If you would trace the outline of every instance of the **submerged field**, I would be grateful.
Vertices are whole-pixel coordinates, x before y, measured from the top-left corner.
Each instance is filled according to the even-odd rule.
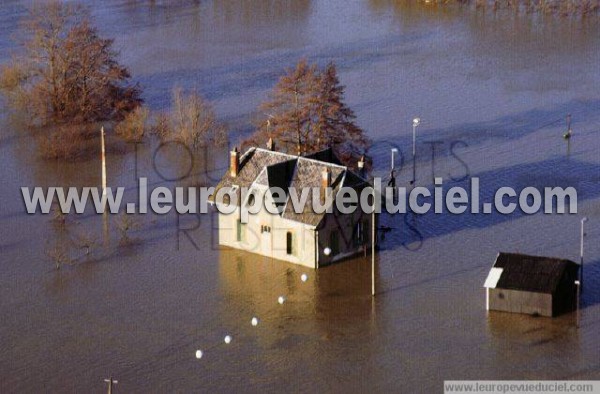
[[[467,9],[406,6],[390,0],[277,2],[265,0],[249,2],[226,0],[170,7],[117,1],[90,4],[100,30],[116,38],[122,60],[145,89],[144,98],[153,109],[168,105],[172,85],[193,86],[215,104],[218,116],[229,124],[233,144],[250,131],[253,114],[283,70],[304,57],[323,64],[334,60],[358,122],[373,140],[376,174],[387,175],[391,148],[396,147],[406,156],[399,183],[411,180],[411,119],[419,115],[417,182],[431,186],[433,175],[444,177],[446,184],[468,184],[464,176],[479,176],[484,196],[501,186],[575,186],[579,193],[579,215],[427,215],[417,218],[399,216],[382,218],[394,230],[387,234],[378,258],[377,297],[371,300],[369,260],[358,259],[315,271],[231,250],[217,250],[212,217],[149,216],[141,218],[131,244],[121,246],[115,234],[115,218],[108,221],[109,245],[91,261],[55,271],[45,254],[48,246],[65,235],[46,216],[25,214],[20,186],[98,186],[101,168],[95,158],[73,165],[38,160],[35,146],[5,112],[0,129],[0,278],[0,310],[5,319],[0,326],[0,392],[68,391],[104,392],[103,379],[113,374],[121,392],[293,390],[439,392],[445,379],[598,379],[600,375],[600,158],[600,38],[598,21],[478,13]],[[586,247],[586,279],[580,330],[575,328],[573,314],[551,319],[486,312],[483,283],[498,250],[579,259],[579,218],[588,216]],[[151,185],[216,184],[227,162],[227,150],[200,152],[190,178],[170,183],[190,166],[183,155],[167,148],[154,157],[156,145],[148,141],[133,152],[109,155],[109,185],[129,187],[126,198],[135,202],[136,178],[147,175]],[[24,2],[9,1],[0,6],[0,57],[8,60]],[[89,231],[103,244],[103,219],[90,213],[69,219],[72,232]],[[566,114],[572,114],[574,135],[569,156],[563,136]],[[228,333],[235,337],[231,345],[213,347]],[[195,349],[207,349],[201,361],[194,358]],[[250,326],[252,315],[261,317],[259,327]],[[285,306],[276,304],[279,295],[288,297]],[[303,272],[310,277],[305,284],[299,280]]]

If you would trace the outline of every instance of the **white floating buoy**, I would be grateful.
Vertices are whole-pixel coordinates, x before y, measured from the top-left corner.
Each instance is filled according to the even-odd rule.
[[[278,301],[279,304],[283,305],[285,301],[285,298],[283,296],[279,296]]]
[[[224,341],[226,345],[227,344],[231,343],[232,339],[233,338],[229,335],[227,335],[224,337]]]
[[[195,355],[197,359],[201,359],[203,355],[203,351],[201,350],[197,350],[195,354]]]
[[[257,317],[253,317],[251,320],[252,327],[253,326],[257,326],[259,322],[259,319]]]
[[[302,282],[306,282],[308,279],[308,275],[306,274],[302,274],[301,276],[301,280]]]

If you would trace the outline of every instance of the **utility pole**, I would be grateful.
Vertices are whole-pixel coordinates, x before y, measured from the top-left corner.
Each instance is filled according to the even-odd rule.
[[[116,381],[112,376],[104,380],[104,382],[108,383],[108,394],[112,394],[113,385],[119,384],[118,383],[117,379]]]
[[[580,281],[576,280],[575,282],[576,290],[576,327],[579,328],[580,326],[580,299],[581,285]]]
[[[105,142],[105,136],[104,127],[101,127],[101,151],[102,173],[102,195],[104,207],[106,209],[106,187],[107,180],[106,169],[106,165]]]
[[[589,219],[585,217],[581,219],[581,224],[580,245],[580,284],[582,288],[583,286],[583,277],[584,271],[583,273],[584,267],[583,268],[584,263],[584,236],[585,238],[584,226],[585,222]]]
[[[101,154],[102,188],[102,194],[103,216],[103,231],[105,244],[108,245],[109,241],[108,221],[107,206],[107,184],[106,163],[105,140],[105,135],[104,128],[102,125],[101,130]]]
[[[376,222],[375,207],[375,203],[373,207],[372,218],[372,256],[371,263],[371,293],[374,298],[375,295],[375,252],[376,230]]]

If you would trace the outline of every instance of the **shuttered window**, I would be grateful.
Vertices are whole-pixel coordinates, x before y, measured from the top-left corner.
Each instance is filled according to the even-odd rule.
[[[293,255],[295,254],[294,241],[293,233],[288,231],[286,234],[286,253],[289,255]]]

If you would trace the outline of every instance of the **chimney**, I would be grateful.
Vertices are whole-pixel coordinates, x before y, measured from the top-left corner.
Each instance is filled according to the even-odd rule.
[[[321,200],[324,204],[326,202],[327,192],[327,188],[331,188],[331,172],[329,168],[330,167],[325,167],[322,172],[321,175]]]
[[[362,155],[359,160],[357,164],[358,171],[360,176],[364,178],[366,174],[365,173],[365,157],[366,156]]]
[[[238,174],[239,168],[239,152],[235,146],[234,148],[230,153],[230,175],[235,178]]]
[[[271,138],[270,137],[267,143],[267,149],[271,151],[275,151],[275,143],[273,139]]]

